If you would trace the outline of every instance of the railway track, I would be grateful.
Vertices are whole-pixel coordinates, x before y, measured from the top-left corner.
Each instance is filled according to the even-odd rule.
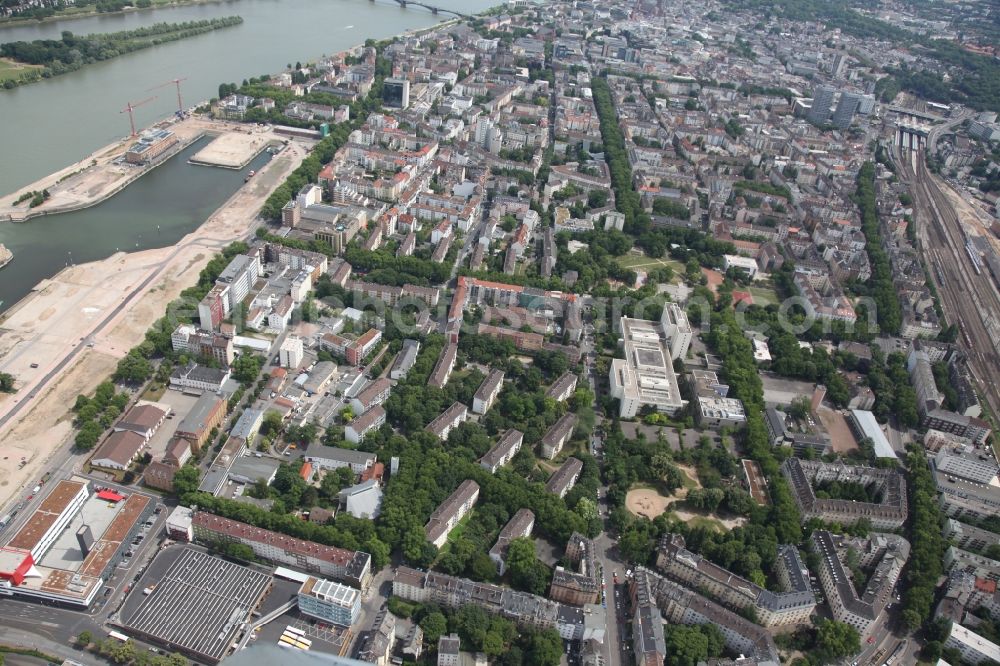
[[[966,247],[966,241],[958,216],[951,203],[931,177],[919,155],[914,166],[910,160],[898,160],[904,171],[903,177],[910,181],[915,199],[927,218],[923,225],[926,235],[923,250],[933,270],[944,309],[953,323],[957,323],[961,331],[958,343],[967,350],[970,369],[978,384],[982,395],[993,413],[1000,414],[1000,399],[991,380],[1000,375],[1000,358],[997,345],[1000,340],[1000,300],[987,274],[980,274]]]

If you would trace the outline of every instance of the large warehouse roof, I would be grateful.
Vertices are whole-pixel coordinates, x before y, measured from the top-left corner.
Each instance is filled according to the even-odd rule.
[[[152,591],[124,623],[128,629],[159,642],[173,646],[199,659],[214,663],[222,659],[232,644],[242,624],[259,605],[271,585],[271,576],[186,548]]]

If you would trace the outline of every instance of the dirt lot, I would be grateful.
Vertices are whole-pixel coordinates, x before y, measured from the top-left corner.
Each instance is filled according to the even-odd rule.
[[[234,169],[242,168],[266,147],[271,140],[268,136],[260,134],[250,134],[242,132],[228,132],[217,137],[191,157],[191,163]]]
[[[837,412],[821,406],[817,411],[817,414],[827,432],[830,436],[833,450],[838,453],[846,453],[850,451],[859,449],[857,443],[850,428],[843,415]]]
[[[47,280],[0,319],[0,370],[16,374],[19,394],[0,403],[0,417],[24,401],[30,401],[0,432],[0,468],[0,507],[29,481],[45,470],[45,463],[71,439],[70,409],[79,393],[89,393],[112,373],[120,357],[141,341],[148,327],[165,312],[166,307],[185,288],[196,283],[200,271],[214,254],[233,241],[247,236],[255,225],[256,215],[267,196],[305,158],[307,147],[294,141],[202,225],[175,246],[129,254],[120,253],[102,261],[72,267]],[[72,362],[45,383],[46,376],[88,338],[93,343],[78,354]],[[28,464],[19,470],[14,462],[26,455]]]
[[[718,296],[718,287],[723,283],[724,279],[723,274],[715,270],[709,269],[702,267],[702,273],[707,277],[707,285],[714,295]]]
[[[668,498],[661,495],[655,490],[646,488],[641,488],[628,491],[626,498],[626,507],[628,511],[635,515],[653,519],[665,512],[675,498]]]
[[[694,468],[686,465],[677,465],[687,478],[683,487],[678,489],[668,498],[652,488],[634,488],[627,493],[625,504],[628,511],[634,515],[652,520],[670,509],[680,520],[695,526],[715,527],[721,531],[735,528],[746,524],[746,519],[742,517],[723,519],[713,514],[672,507],[683,500],[691,489],[702,488]]]

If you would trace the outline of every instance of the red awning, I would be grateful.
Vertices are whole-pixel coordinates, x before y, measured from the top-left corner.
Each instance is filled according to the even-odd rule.
[[[100,499],[109,501],[114,502],[118,502],[124,499],[125,496],[108,489],[104,489],[97,493],[97,497]]]

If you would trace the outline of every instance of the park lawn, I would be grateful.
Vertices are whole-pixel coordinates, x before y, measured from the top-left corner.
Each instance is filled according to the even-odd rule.
[[[0,83],[9,79],[18,79],[22,73],[34,69],[42,69],[43,66],[26,64],[17,62],[4,58],[0,58]]]
[[[683,266],[678,262],[674,260],[661,258],[652,258],[644,256],[629,255],[618,256],[616,260],[621,267],[627,269],[649,271],[668,266],[672,268],[676,274],[680,274],[683,270]]]
[[[757,286],[750,286],[749,290],[754,300],[754,304],[764,307],[768,305],[775,305],[779,303],[778,295],[772,288]]]
[[[727,532],[728,530],[720,520],[711,517],[701,516],[694,516],[686,521],[689,528],[700,528],[713,529],[720,532]]]

